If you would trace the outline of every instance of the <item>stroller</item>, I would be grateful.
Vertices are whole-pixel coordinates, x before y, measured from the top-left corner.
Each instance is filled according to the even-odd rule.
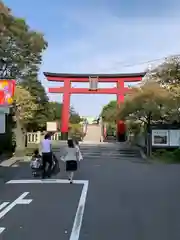
[[[31,160],[30,166],[31,168],[33,177],[38,177],[42,175],[42,156],[40,155],[38,150],[35,150]]]
[[[42,175],[42,156],[40,155],[38,150],[35,150],[31,160],[30,166],[31,168],[33,177],[41,177]],[[54,172],[58,172],[59,170],[59,166],[58,161],[55,155],[53,153],[53,157],[52,161],[53,159],[52,169],[52,173]]]

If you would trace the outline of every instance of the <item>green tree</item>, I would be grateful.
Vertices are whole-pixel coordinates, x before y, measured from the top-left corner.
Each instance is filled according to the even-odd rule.
[[[38,108],[38,105],[34,103],[35,101],[34,97],[25,89],[20,86],[17,86],[15,92],[14,101],[15,99],[15,114],[16,128],[14,129],[16,141],[16,154],[17,156],[25,154],[24,153],[25,141],[25,137],[24,133],[26,133],[25,129],[27,128],[28,123],[34,119],[35,113]]]
[[[166,87],[170,88],[172,86],[180,86],[180,57],[179,55],[175,55],[175,56],[168,57],[164,62],[154,69],[152,71],[148,80],[151,82],[153,81],[157,82],[163,86]]]
[[[73,107],[71,107],[70,110],[70,123],[75,124],[79,124],[81,121],[82,120],[78,113],[75,111]]]
[[[62,103],[56,102],[49,102],[49,112],[48,121],[59,121],[61,120],[62,108]],[[75,123],[73,124],[80,123],[81,119],[79,115],[74,109],[73,107],[70,107],[70,123]]]
[[[21,137],[19,137],[23,135],[22,130],[26,125],[27,127],[29,122],[33,122],[34,117],[37,112],[39,108],[34,106],[38,106],[36,98],[30,94],[28,86],[31,86],[32,76],[37,75],[42,58],[42,51],[46,49],[47,43],[44,39],[43,34],[33,30],[29,27],[24,19],[15,17],[12,13],[10,9],[5,6],[1,0],[0,2],[0,78],[12,78],[16,80],[17,85],[21,84],[23,87],[18,86],[16,92],[15,99],[17,100],[17,104],[14,108],[15,112],[17,127],[15,130],[17,142],[18,149],[23,148],[24,144]],[[18,90],[22,96],[17,95]],[[29,100],[25,97],[29,95]],[[29,80],[29,84],[27,84],[27,80]],[[30,109],[26,108],[27,105]],[[25,85],[24,81],[26,82],[26,87]],[[26,101],[26,107],[24,104]],[[22,141],[18,141],[19,138]]]
[[[117,109],[118,111],[117,102],[115,101],[110,101],[108,104],[103,107],[101,114],[100,114],[104,121],[107,122],[114,122],[116,120],[117,116]]]
[[[164,62],[152,70],[149,74],[145,79],[146,84],[147,83],[151,83],[155,82],[159,84],[162,87],[166,89],[171,93],[173,100],[173,104],[169,112],[169,121],[175,121],[180,122],[180,55],[175,55],[170,57],[166,58]]]
[[[46,49],[48,43],[44,39],[42,34],[32,30],[27,24],[25,20],[17,17],[13,16],[10,10],[1,2],[0,13],[0,28],[1,32],[0,43],[0,74],[1,78],[14,78],[18,82],[22,82],[25,77],[30,75],[34,72],[37,72],[42,59],[42,51]]]
[[[149,125],[154,121],[160,121],[158,120],[164,121],[169,114],[168,114],[173,104],[173,100],[172,96],[169,91],[159,86],[158,84],[154,83],[150,83],[142,86],[135,90],[134,93],[129,96],[121,106],[119,110],[119,119],[128,119],[139,120]]]
[[[18,109],[19,115],[19,119],[23,128],[28,122],[33,120],[36,112],[38,108],[38,106],[35,102],[35,97],[32,96],[29,91],[28,91],[21,86],[16,86],[15,92],[14,99],[19,110]]]
[[[48,103],[49,109],[48,113],[49,111],[48,121],[60,121],[61,119],[62,107],[62,103],[56,102],[50,102]]]
[[[34,75],[26,77],[21,84],[25,89],[27,89],[34,98],[34,102],[38,105],[38,109],[36,110],[35,115],[33,121],[29,122],[28,127],[28,131],[46,130],[46,123],[48,119],[49,115],[49,106],[48,97],[43,86],[42,85],[40,81],[38,81],[37,74],[34,74]]]

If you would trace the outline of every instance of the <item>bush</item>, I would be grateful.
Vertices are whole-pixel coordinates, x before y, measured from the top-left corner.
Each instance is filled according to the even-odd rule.
[[[127,121],[127,129],[130,134],[138,135],[140,133],[142,129],[142,127],[141,123],[140,123],[136,121]]]
[[[116,126],[113,124],[108,124],[107,127],[107,136],[112,136],[116,135]]]
[[[176,163],[180,162],[180,149],[177,149],[173,151],[173,154],[174,162],[178,162]]]
[[[158,149],[160,150],[155,150],[157,151],[153,152],[153,156],[159,160],[166,163],[180,163],[180,149],[171,150],[170,148],[169,150],[163,149]]]
[[[79,141],[81,141],[83,137],[83,135],[82,126],[79,124],[71,124],[70,126],[69,135],[71,138],[75,138]]]

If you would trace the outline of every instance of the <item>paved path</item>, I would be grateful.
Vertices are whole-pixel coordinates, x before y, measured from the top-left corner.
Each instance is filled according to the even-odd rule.
[[[23,239],[30,240],[34,239],[41,240],[57,239],[66,240],[97,240],[101,239],[106,240],[114,239],[123,240],[180,240],[180,165],[147,164],[144,160],[140,159],[137,154],[124,155],[124,147],[112,144],[102,146],[86,145],[81,146],[85,159],[81,164],[81,168],[74,178],[78,180],[72,186],[64,180],[66,176],[63,170],[63,166],[61,163],[61,173],[57,175],[55,180],[45,180],[43,185],[42,183],[25,183],[25,179],[31,179],[31,175],[27,163],[21,164],[19,162],[20,167],[8,168],[4,167],[4,176],[6,181],[11,180],[21,180],[24,184],[20,183],[8,184],[0,183],[0,239],[7,240],[16,240]]]

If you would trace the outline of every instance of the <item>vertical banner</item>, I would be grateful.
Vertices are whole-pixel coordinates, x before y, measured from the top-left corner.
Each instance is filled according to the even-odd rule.
[[[13,99],[15,90],[15,80],[0,80],[0,106],[8,106],[12,104],[13,103]]]
[[[126,126],[125,122],[120,120],[119,122],[118,120],[117,129],[119,134],[125,134],[126,130]]]

